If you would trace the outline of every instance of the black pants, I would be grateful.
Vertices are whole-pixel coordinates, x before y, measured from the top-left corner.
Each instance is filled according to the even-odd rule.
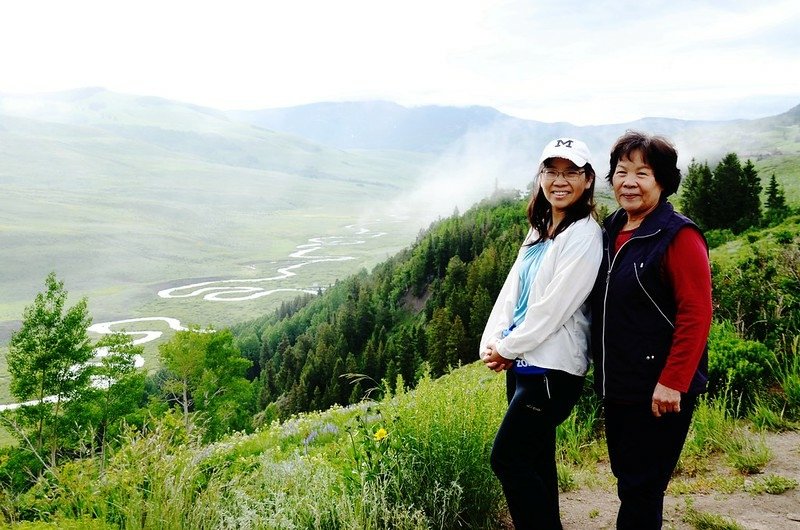
[[[558,486],[555,457],[556,441],[556,427],[568,417],[581,393],[584,378],[559,371],[551,370],[545,375],[515,375],[510,369],[507,373],[507,388],[510,403],[495,439],[491,455],[491,467],[501,483],[512,519],[516,530],[543,529],[561,529],[558,499]]]
[[[681,396],[680,413],[669,413],[657,418],[651,413],[651,403],[624,404],[608,401],[604,402],[607,445],[612,471],[618,482],[618,495],[621,503],[617,519],[617,529],[623,530],[632,529],[641,530],[658,529],[662,528],[663,499],[672,473],[677,463],[688,432],[696,402],[696,395],[685,395]]]

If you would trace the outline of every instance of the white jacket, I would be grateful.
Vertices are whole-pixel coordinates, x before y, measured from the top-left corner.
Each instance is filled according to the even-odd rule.
[[[589,356],[590,309],[587,300],[595,282],[602,255],[602,230],[591,216],[573,223],[555,238],[544,256],[532,286],[525,320],[504,339],[501,332],[511,325],[519,294],[519,268],[526,245],[539,237],[533,229],[529,231],[491,312],[481,339],[480,352],[493,343],[501,356],[511,360],[522,356],[529,365],[564,371],[574,375],[584,376],[588,368]]]

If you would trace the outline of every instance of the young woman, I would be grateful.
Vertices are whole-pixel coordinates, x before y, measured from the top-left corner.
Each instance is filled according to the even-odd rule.
[[[593,218],[595,175],[586,143],[570,138],[559,138],[546,145],[540,158],[538,186],[528,206],[529,231],[489,317],[480,345],[482,359],[491,370],[507,370],[508,409],[496,436],[491,456],[492,469],[501,482],[515,529],[560,529],[555,449],[556,427],[568,417],[580,394],[588,366],[590,321],[587,300],[594,284],[602,253],[602,231]]]

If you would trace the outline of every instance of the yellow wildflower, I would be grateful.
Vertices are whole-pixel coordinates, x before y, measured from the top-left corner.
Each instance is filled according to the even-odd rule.
[[[381,427],[374,434],[374,440],[379,442],[380,441],[384,439],[388,434],[388,433],[385,429]]]

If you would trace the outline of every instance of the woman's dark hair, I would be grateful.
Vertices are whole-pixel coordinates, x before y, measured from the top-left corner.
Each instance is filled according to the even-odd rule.
[[[681,173],[677,166],[677,151],[672,143],[667,138],[629,130],[616,141],[611,151],[609,172],[606,179],[611,184],[618,161],[624,158],[629,158],[635,152],[640,152],[643,159],[653,170],[656,181],[660,184],[664,191],[661,195],[661,200],[676,192],[681,180]]]
[[[596,174],[590,163],[586,163],[582,168],[584,172],[584,177],[591,180],[590,188],[586,189],[578,200],[567,208],[565,216],[554,229],[552,239],[562,232],[573,223],[594,213],[595,206],[594,193]],[[539,236],[532,244],[548,239],[548,233],[552,219],[552,206],[546,198],[541,185],[539,185],[537,190],[532,197],[527,208],[527,215],[530,225],[538,232]],[[540,164],[537,175],[540,175],[542,170],[546,167],[549,159]]]

